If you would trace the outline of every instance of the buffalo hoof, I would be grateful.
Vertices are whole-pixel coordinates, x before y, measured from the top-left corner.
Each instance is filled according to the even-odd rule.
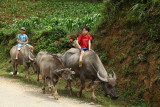
[[[73,92],[71,91],[69,92],[70,96],[73,96]]]
[[[72,89],[67,89],[67,93],[68,92],[70,96],[73,96],[73,92]]]
[[[56,93],[54,94],[54,92],[52,95],[56,101],[57,100],[59,99],[59,95]]]
[[[55,98],[53,99],[58,100],[59,98],[59,96],[57,95],[53,97]]]
[[[77,97],[82,97],[82,93],[78,92],[77,95]]]
[[[42,93],[45,94],[45,89],[46,88],[42,87]]]
[[[50,86],[48,90],[49,90],[50,93],[52,90],[52,88]]]
[[[98,101],[97,97],[92,97],[92,100],[97,101]]]
[[[42,90],[42,93],[45,94],[45,90]]]
[[[114,97],[110,99],[114,100],[117,100],[119,98],[117,97]]]
[[[13,71],[13,76],[17,75],[17,74],[16,70],[14,73]]]

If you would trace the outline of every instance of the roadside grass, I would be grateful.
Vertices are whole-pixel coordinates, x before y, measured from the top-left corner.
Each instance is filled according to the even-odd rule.
[[[93,101],[91,98],[91,93],[85,90],[84,92],[83,90],[83,94],[81,98],[77,97],[77,93],[79,89],[80,84],[78,80],[79,79],[75,79],[78,81],[74,81],[72,82],[73,96],[70,96],[66,89],[65,88],[66,82],[62,79],[61,78],[58,84],[58,92],[60,96],[62,96],[67,97],[72,99],[73,98],[77,100],[79,100],[83,102],[93,103],[96,104],[101,105],[105,107],[138,107],[136,106],[129,105],[127,104],[122,104],[124,103],[120,100],[115,100],[115,101],[110,99],[110,98],[105,97],[104,94],[103,90],[99,86],[98,88],[95,94],[96,94],[96,95],[98,99],[98,101]],[[42,80],[40,78],[40,82],[37,82],[37,76],[33,71],[30,67],[31,74],[30,72],[31,81],[30,79],[30,81],[26,80],[24,76],[25,76],[25,72],[22,71],[24,71],[23,66],[20,66],[18,67],[19,71],[18,70],[19,74],[15,76],[14,76],[10,73],[12,70],[11,64],[7,63],[10,61],[6,60],[4,61],[2,61],[4,62],[0,64],[0,76],[1,76],[11,79],[15,80],[16,82],[20,82],[20,83],[29,85],[39,88],[41,88],[42,84]]]

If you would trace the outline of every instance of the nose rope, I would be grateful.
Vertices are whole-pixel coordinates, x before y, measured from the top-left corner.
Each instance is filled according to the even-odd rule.
[[[90,64],[95,71],[96,72],[98,72],[90,61],[89,62]]]
[[[111,92],[110,94],[113,96],[114,96]]]

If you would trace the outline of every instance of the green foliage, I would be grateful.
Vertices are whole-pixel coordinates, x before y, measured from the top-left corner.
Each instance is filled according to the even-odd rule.
[[[117,39],[113,39],[112,42],[112,44],[118,44],[119,42],[119,40]]]
[[[123,100],[127,100],[127,98],[128,98],[135,93],[135,90],[132,90],[132,91],[128,89],[128,90],[123,91],[121,94],[122,100],[125,99]]]
[[[149,104],[145,101],[142,99],[137,99],[135,100],[131,100],[131,103],[136,106],[143,107],[148,107]]]
[[[2,16],[6,16],[6,12],[8,16],[12,16],[16,18],[28,18],[31,16],[44,17],[48,16],[52,16],[52,18],[57,17],[61,18],[70,17],[83,17],[88,14],[93,14],[98,12],[102,5],[102,3],[90,3],[85,1],[81,1],[61,0],[46,0],[36,1],[38,0],[32,1],[34,0],[24,1],[14,0],[10,1],[10,0],[8,2],[4,1],[0,1],[1,11],[0,15]],[[1,17],[4,18],[5,21],[5,17]]]
[[[121,0],[118,1],[114,0],[105,0],[105,8],[103,9],[102,18],[103,16],[102,20],[103,20],[101,24],[97,27],[97,31],[100,30],[100,32],[104,30],[104,29],[100,28],[103,27],[107,25],[107,30],[106,32],[110,30],[115,24],[120,23],[120,27],[121,26],[129,31],[129,30],[133,30],[135,32],[140,32],[140,34],[147,35],[147,37],[149,37],[153,40],[160,40],[160,1],[158,0],[149,0],[151,1],[145,0],[133,0],[135,1]],[[103,35],[102,33],[99,35]]]
[[[28,29],[38,29],[36,30],[44,29],[46,30],[51,29],[58,26],[59,27],[64,27],[68,30],[71,31],[76,30],[82,28],[82,26],[88,26],[92,28],[95,23],[97,22],[100,17],[100,14],[95,14],[91,15],[87,15],[81,18],[63,18],[53,17],[51,16],[43,18],[35,17],[31,17],[30,19],[26,19],[14,20],[14,23],[9,26],[8,28],[19,28],[23,26],[27,28]]]
[[[156,53],[158,54],[154,55],[154,58],[155,60],[159,58],[160,57],[160,53]]]
[[[142,62],[147,62],[147,56],[144,54],[139,54],[138,56],[138,60]]]
[[[158,65],[156,69],[159,71],[160,71],[160,65]]]
[[[2,28],[6,26],[7,24],[7,22],[0,21],[0,28]]]
[[[108,60],[108,65],[113,66],[115,61],[114,59],[110,59],[112,60]]]
[[[37,41],[36,47],[35,49],[37,52],[41,50],[43,50],[54,53],[62,53],[66,50],[69,43],[68,37],[66,37],[67,32],[61,28],[53,28],[53,29],[46,31],[42,32],[40,35],[41,38]]]
[[[118,70],[114,67],[110,67],[107,71],[107,72],[112,73],[117,71]]]
[[[110,56],[106,53],[102,54],[100,54],[100,58],[102,62],[108,62],[108,56]]]
[[[16,44],[16,35],[18,34],[18,30],[16,29],[9,29],[11,30],[6,29],[2,29],[1,31],[0,29],[0,35],[1,47],[5,48],[3,50],[3,52],[7,53],[8,56],[9,54],[9,50],[10,50],[12,46]]]
[[[122,53],[120,57],[118,57],[120,63],[124,63],[122,62],[127,58],[127,54]]]
[[[141,61],[136,58],[132,58],[132,59],[130,63],[131,67],[133,65],[134,66],[140,63],[140,62]]]
[[[131,66],[125,65],[123,67],[122,65],[121,71],[122,75],[126,76],[129,75],[133,74],[134,72],[132,71],[134,70],[129,67]]]

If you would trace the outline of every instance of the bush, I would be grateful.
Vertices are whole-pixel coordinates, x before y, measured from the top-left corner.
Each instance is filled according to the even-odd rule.
[[[3,47],[2,51],[3,49],[3,53],[7,53],[5,54],[9,55],[9,51],[13,45],[14,46],[16,43],[16,37],[18,33],[18,30],[16,29],[4,29],[0,30],[0,35],[1,47]]]
[[[48,52],[55,53],[63,53],[67,47],[69,42],[68,39],[69,38],[65,35],[67,35],[67,31],[63,30],[65,29],[59,28],[53,28],[53,29],[46,31],[42,32],[39,37],[40,37],[37,42],[36,45],[35,49],[37,52],[41,50],[50,51]]]
[[[6,27],[7,23],[5,22],[0,21],[0,28]]]

